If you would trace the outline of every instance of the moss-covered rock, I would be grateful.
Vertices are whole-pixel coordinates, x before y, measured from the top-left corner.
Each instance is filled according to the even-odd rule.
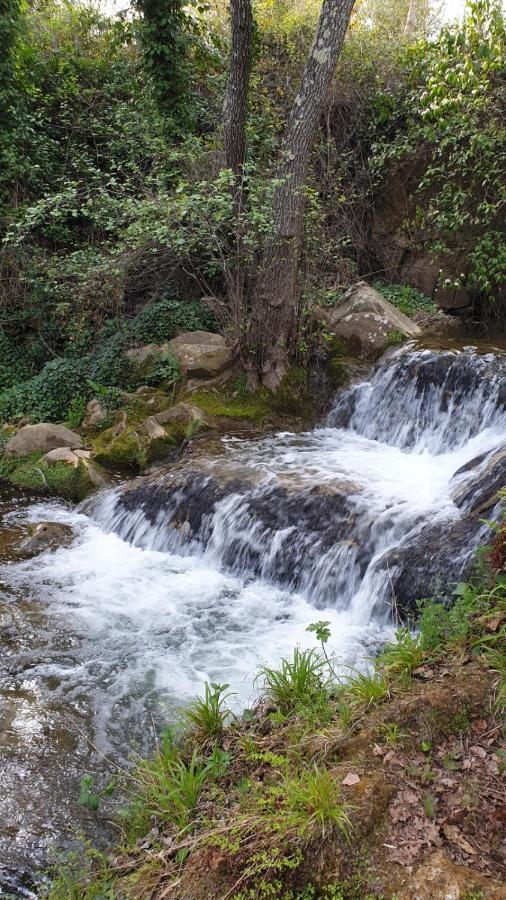
[[[76,468],[64,462],[49,464],[41,459],[32,457],[19,461],[8,469],[4,465],[0,470],[3,476],[11,483],[40,494],[51,496],[58,496],[68,500],[79,502],[96,489],[96,483],[84,461],[80,462]]]
[[[147,460],[147,452],[149,445],[148,434],[140,435],[134,426],[127,426],[118,433],[117,426],[106,429],[92,440],[93,456],[96,461],[105,467],[114,469],[130,468],[137,471],[143,468]]]

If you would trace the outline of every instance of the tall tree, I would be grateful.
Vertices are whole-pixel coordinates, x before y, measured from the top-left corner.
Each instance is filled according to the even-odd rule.
[[[300,85],[289,116],[282,144],[280,162],[276,176],[278,182],[273,203],[274,237],[266,249],[257,286],[252,314],[253,342],[260,349],[262,360],[262,382],[274,390],[286,373],[290,351],[295,336],[300,297],[299,266],[304,234],[305,184],[307,178],[310,156],[319,120],[325,104],[342,47],[355,0],[323,0],[322,6],[313,44],[308,56]]]
[[[341,50],[355,0],[323,0],[314,40],[306,62],[300,86],[287,121],[275,178],[276,186],[273,201],[273,235],[265,250],[255,283],[249,286],[249,327],[247,331],[249,358],[255,360],[255,372],[250,372],[251,380],[258,376],[270,389],[276,389],[285,374],[296,333],[300,294],[299,269],[304,233],[305,186],[313,142]],[[240,170],[245,154],[245,121],[250,62],[251,20],[251,0],[230,0],[232,24],[232,52],[225,110],[225,140],[228,164],[237,174]],[[236,116],[232,120],[232,108]],[[245,47],[249,52],[244,57]]]

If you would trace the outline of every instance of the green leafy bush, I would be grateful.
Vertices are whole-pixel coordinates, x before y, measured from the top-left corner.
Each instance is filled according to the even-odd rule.
[[[436,312],[436,306],[421,291],[407,284],[398,284],[380,281],[375,281],[372,286],[388,301],[406,315],[410,317],[414,316],[417,311]]]

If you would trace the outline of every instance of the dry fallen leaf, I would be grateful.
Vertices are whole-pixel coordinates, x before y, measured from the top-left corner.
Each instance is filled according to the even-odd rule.
[[[412,791],[408,790],[401,790],[397,795],[396,800],[412,805],[418,803],[419,798],[417,794]]]
[[[384,748],[377,744],[374,744],[373,749],[373,755],[376,756],[383,756],[386,752],[385,748]]]
[[[443,824],[443,833],[447,840],[468,855],[475,855],[476,853],[475,849],[466,839],[458,828],[455,825]]]
[[[480,758],[481,759],[485,759],[487,755],[486,750],[482,747],[478,745],[475,745],[470,747],[470,752],[475,756]]]
[[[360,781],[360,777],[355,773],[349,772],[343,780],[341,784],[345,786],[352,786],[358,784]]]

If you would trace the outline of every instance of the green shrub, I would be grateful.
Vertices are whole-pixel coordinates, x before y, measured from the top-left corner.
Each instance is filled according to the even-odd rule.
[[[141,310],[135,318],[129,323],[128,332],[130,342],[139,344],[148,343],[162,343],[171,339],[181,332],[202,330],[206,331],[215,330],[216,322],[210,308],[198,301],[183,302],[172,298],[166,298],[159,300],[154,300]]]
[[[278,787],[276,791],[282,804],[279,819],[286,817],[286,823],[290,829],[294,829],[306,838],[323,837],[332,829],[337,829],[343,838],[349,841],[352,825],[349,814],[352,808],[341,799],[339,784],[327,768],[319,769],[316,765],[312,771],[301,773],[298,777],[284,779]]]

